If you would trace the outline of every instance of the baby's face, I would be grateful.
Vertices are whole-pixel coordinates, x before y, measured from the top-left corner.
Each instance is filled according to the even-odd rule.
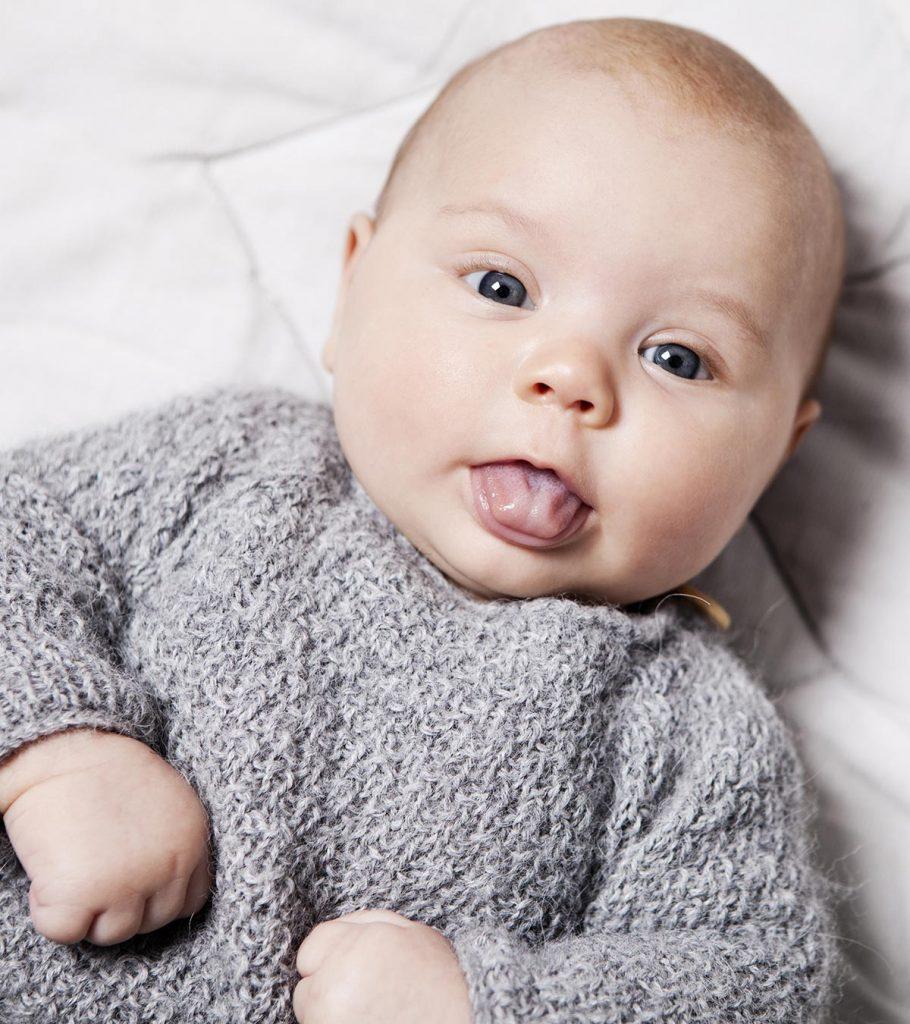
[[[447,576],[480,598],[570,593],[624,605],[660,593],[692,578],[721,551],[819,411],[818,403],[798,401],[811,359],[809,340],[818,310],[805,297],[782,203],[753,151],[688,124],[639,113],[602,76],[561,82],[500,79],[496,90],[465,88],[446,145],[423,157],[377,231],[364,213],[353,216],[335,318],[322,360],[333,375],[333,404],[340,441],[354,473],[377,506]],[[545,474],[532,474],[527,463],[553,467],[572,480],[591,507],[586,513]],[[527,460],[511,470],[471,468],[511,460]]]

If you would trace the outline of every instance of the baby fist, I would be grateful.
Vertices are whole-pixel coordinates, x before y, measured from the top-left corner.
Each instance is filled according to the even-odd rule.
[[[363,909],[317,924],[298,948],[296,967],[303,979],[294,987],[293,1010],[299,1024],[423,1024],[473,1024],[466,980],[450,942],[438,930],[385,909]]]

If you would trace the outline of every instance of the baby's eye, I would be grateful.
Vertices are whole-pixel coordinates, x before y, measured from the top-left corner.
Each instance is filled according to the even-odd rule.
[[[465,275],[463,279],[473,286],[472,277],[479,277],[479,285],[478,290],[481,295],[494,301],[513,306],[522,307],[526,301],[530,303],[525,286],[515,277],[500,270],[480,270]],[[528,308],[534,308],[532,303]]]
[[[675,375],[688,379],[712,379],[703,363],[702,359],[692,350],[676,343],[664,343],[654,345],[642,350],[641,354],[650,361],[666,368]],[[649,353],[658,353],[652,357]]]

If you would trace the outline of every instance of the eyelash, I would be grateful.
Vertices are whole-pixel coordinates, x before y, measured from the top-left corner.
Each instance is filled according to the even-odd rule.
[[[460,276],[478,270],[497,270],[515,276],[518,280],[522,279],[514,272],[515,268],[505,260],[493,254],[481,256],[469,257],[460,263],[456,270]]]
[[[460,262],[455,269],[459,277],[478,270],[496,270],[512,275],[521,282],[521,277],[514,273],[514,267],[505,260],[491,253],[480,256],[468,257]],[[711,379],[717,379],[718,372],[713,360],[702,347],[690,344],[683,345],[679,342],[671,342],[692,350],[701,360],[711,375]],[[670,342],[656,342],[656,345],[672,343]],[[708,383],[703,380],[699,383]],[[687,378],[678,378],[684,380]]]

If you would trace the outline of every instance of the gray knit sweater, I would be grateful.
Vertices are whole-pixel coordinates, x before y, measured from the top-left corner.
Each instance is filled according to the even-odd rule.
[[[361,907],[386,907],[439,929],[451,940],[467,978],[475,1023],[723,1024],[821,1021],[839,982],[841,963],[831,912],[833,884],[814,864],[808,824],[815,809],[787,726],[721,634],[678,599],[647,613],[558,596],[478,602],[429,562],[372,503],[343,457],[330,408],[280,389],[218,389],[0,453],[0,761],[26,741],[72,726],[96,726],[142,739],[187,777],[210,815],[215,886],[204,911],[118,945],[56,944],[36,932],[29,918],[28,878],[0,829],[0,1021],[163,1024],[291,1024],[296,949],[315,923]]]

